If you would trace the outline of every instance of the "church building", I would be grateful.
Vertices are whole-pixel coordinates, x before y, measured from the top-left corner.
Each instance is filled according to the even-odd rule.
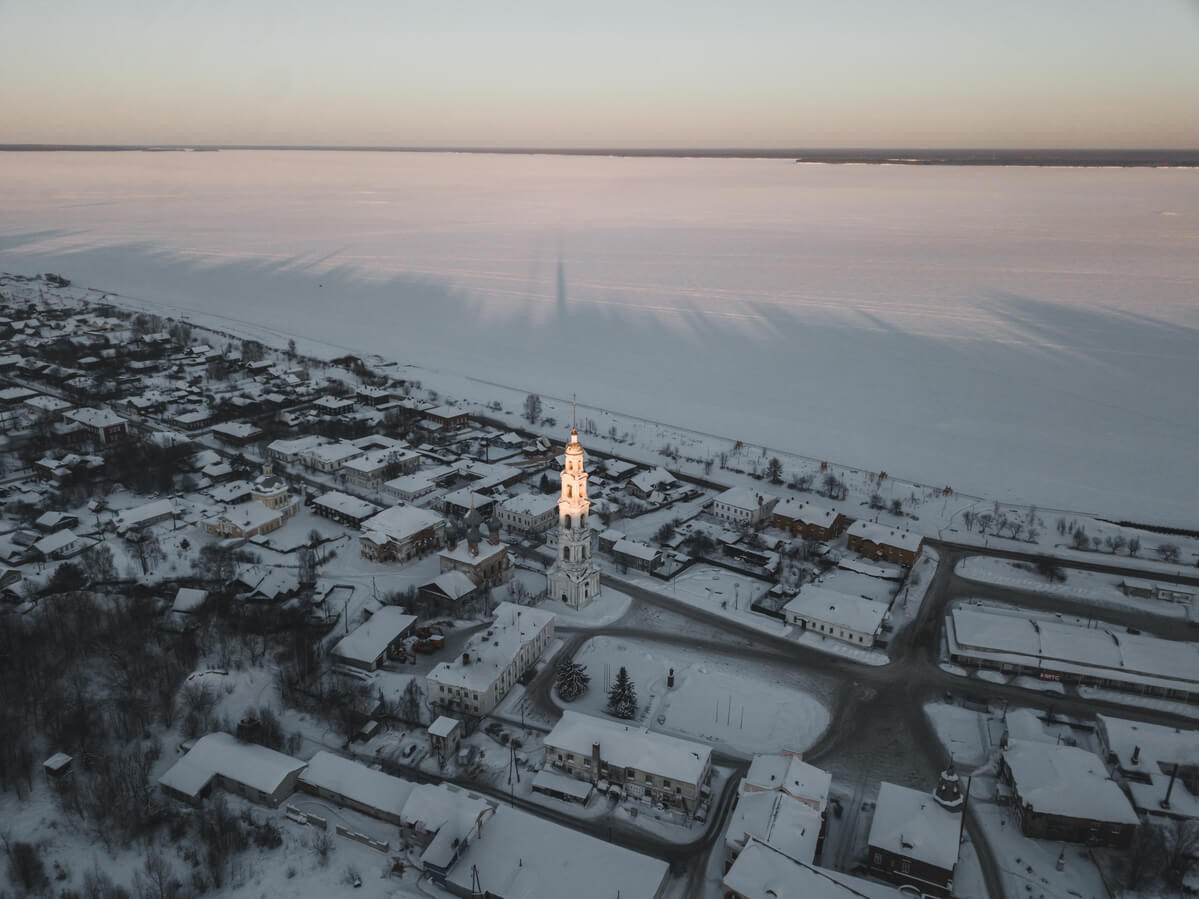
[[[579,609],[585,606],[600,593],[600,573],[592,555],[592,531],[589,521],[590,504],[587,494],[587,474],[584,469],[584,453],[577,436],[577,429],[572,427],[570,441],[566,448],[564,467],[560,474],[561,492],[558,504],[559,534],[556,560],[547,575],[549,597],[559,599],[571,608]]]

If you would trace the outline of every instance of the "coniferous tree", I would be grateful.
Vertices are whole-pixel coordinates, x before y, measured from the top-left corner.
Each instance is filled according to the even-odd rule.
[[[607,709],[608,713],[616,717],[628,720],[636,717],[637,711],[637,701],[635,687],[629,676],[626,668],[622,666],[619,670],[615,681],[609,692],[609,697]]]
[[[567,661],[559,665],[556,671],[556,683],[559,695],[565,702],[571,702],[587,691],[590,679],[584,666],[572,661]]]

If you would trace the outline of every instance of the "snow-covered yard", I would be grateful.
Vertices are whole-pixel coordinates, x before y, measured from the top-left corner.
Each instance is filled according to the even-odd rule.
[[[726,751],[745,755],[789,749],[801,752],[817,740],[829,723],[829,713],[823,703],[809,691],[810,687],[770,668],[730,659],[704,658],[700,652],[654,643],[650,640],[629,640],[598,636],[587,641],[575,656],[575,661],[586,666],[591,677],[590,689],[582,697],[561,707],[596,715],[606,715],[607,690],[621,666],[626,668],[636,688],[639,702],[638,722],[656,730],[700,740]],[[675,686],[667,687],[669,669],[675,669]]]
[[[608,564],[605,569],[614,572],[615,576],[635,585],[710,613],[733,620],[764,633],[783,636],[791,629],[781,620],[752,611],[752,603],[768,591],[770,585],[760,580],[710,565],[698,563],[666,582],[647,576],[631,573],[619,574]]]
[[[1075,897],[1079,899],[1109,899],[1109,892],[1087,846],[1028,838],[1021,833],[1018,822],[1012,810],[994,803],[994,778],[975,776],[971,784],[971,812],[980,819],[1004,884],[1006,895],[1014,896]],[[1057,870],[1058,856],[1064,856],[1063,871]]]
[[[988,723],[989,717],[985,714],[948,703],[929,703],[924,706],[924,712],[935,730],[940,741],[959,768],[967,773],[985,762],[993,748]]]

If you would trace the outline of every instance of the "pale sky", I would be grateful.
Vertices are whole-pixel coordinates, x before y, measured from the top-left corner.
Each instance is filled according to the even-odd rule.
[[[575,2],[571,0],[205,0],[0,0],[0,143],[253,144],[526,147],[994,147],[1199,148],[1199,0],[818,0],[711,0]]]

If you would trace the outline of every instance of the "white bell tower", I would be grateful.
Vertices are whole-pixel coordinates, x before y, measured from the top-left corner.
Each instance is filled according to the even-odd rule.
[[[548,593],[550,598],[558,600],[575,609],[581,609],[600,593],[600,573],[592,556],[592,532],[589,521],[589,501],[587,495],[587,474],[584,469],[583,449],[578,441],[577,430],[572,424],[570,441],[565,450],[565,464],[560,474],[561,492],[558,505],[559,517],[559,534],[557,558],[547,574]]]

